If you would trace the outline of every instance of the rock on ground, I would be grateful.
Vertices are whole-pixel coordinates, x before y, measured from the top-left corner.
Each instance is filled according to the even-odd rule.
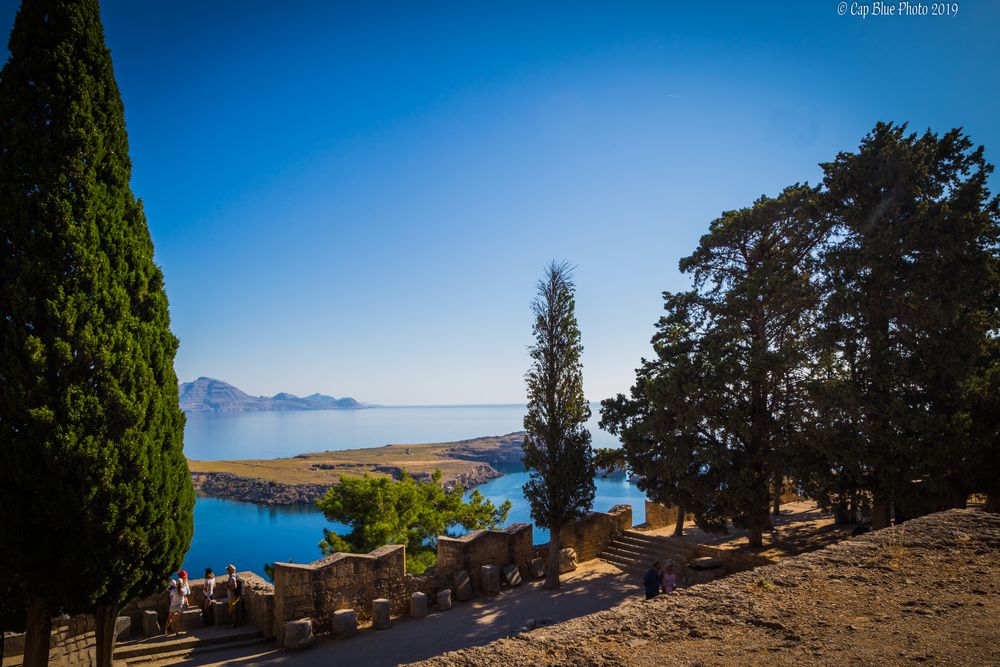
[[[949,510],[834,544],[821,550],[647,601],[636,600],[609,610],[520,634],[482,646],[444,654],[420,664],[431,666],[586,665],[706,665],[763,664],[769,665],[928,664],[979,665],[1000,664],[995,649],[1000,639],[1000,515],[974,510]]]

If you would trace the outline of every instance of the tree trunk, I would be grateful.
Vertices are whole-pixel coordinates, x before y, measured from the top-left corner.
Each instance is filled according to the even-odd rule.
[[[751,528],[748,533],[749,546],[752,548],[759,548],[763,546],[762,536],[763,532],[761,528]]]
[[[23,661],[23,667],[46,667],[48,663],[52,623],[51,622],[51,614],[45,601],[29,592],[27,598],[26,631]]]
[[[555,529],[550,529],[550,535],[548,561],[545,580],[543,588],[549,590],[555,590],[560,588],[560,547],[559,532],[556,527]]]
[[[781,493],[782,489],[780,483],[776,485],[773,502],[772,511],[773,516],[780,516]]]
[[[673,534],[674,537],[680,537],[683,535],[684,523],[685,510],[683,506],[678,505],[676,509],[677,509],[677,518]]]
[[[112,667],[115,638],[115,630],[118,610],[115,606],[107,605],[100,605],[94,610],[95,624],[96,654],[96,667]]]
[[[984,506],[984,511],[996,513],[1000,511],[1000,494],[996,493],[988,493],[986,499]]]

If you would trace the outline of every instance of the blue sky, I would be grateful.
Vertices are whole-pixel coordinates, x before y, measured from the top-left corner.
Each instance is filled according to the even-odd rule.
[[[1000,159],[999,3],[962,1],[957,17],[840,17],[836,2],[685,3],[547,2],[389,3],[104,1],[104,24],[126,110],[136,195],[143,198],[159,262],[165,273],[174,329],[182,341],[175,368],[181,381],[208,374],[255,394],[319,392],[388,404],[523,402],[534,285],[549,259],[576,264],[578,318],[583,333],[585,390],[593,401],[628,389],[661,311],[661,292],[686,286],[676,267],[717,215],[798,181],[818,181],[818,163],[854,146],[878,120],[909,121],[913,129],[963,127],[995,163]],[[8,35],[18,3],[0,0],[0,30]]]

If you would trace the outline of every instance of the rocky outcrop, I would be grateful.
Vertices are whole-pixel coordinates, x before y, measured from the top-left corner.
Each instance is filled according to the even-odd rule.
[[[223,381],[206,377],[201,377],[193,382],[180,383],[179,388],[179,401],[181,409],[187,412],[213,412],[220,413],[270,411],[321,410],[342,409],[356,409],[370,407],[349,397],[337,398],[317,393],[304,397],[300,397],[286,392],[282,392],[270,397],[262,396],[252,396]]]
[[[526,432],[520,431],[498,436],[483,437],[452,443],[449,447],[441,452],[440,456],[472,461],[479,461],[495,465],[507,466],[520,464],[522,459],[522,448]]]
[[[287,484],[255,478],[241,476],[223,472],[209,472],[205,473],[192,473],[191,477],[196,490],[204,494],[217,497],[260,504],[279,505],[309,504],[322,497],[330,486],[329,484]]]
[[[226,472],[192,472],[191,477],[196,490],[206,495],[252,503],[274,505],[311,504],[324,495],[331,485],[327,484],[291,484],[238,475]],[[464,489],[468,489],[503,475],[487,463],[470,463],[469,469],[453,477],[444,480],[444,487],[449,490],[460,484]],[[394,466],[378,466],[374,471],[385,473],[398,480],[402,474],[402,469]],[[430,474],[414,474],[413,477],[419,481],[426,481],[430,479]]]

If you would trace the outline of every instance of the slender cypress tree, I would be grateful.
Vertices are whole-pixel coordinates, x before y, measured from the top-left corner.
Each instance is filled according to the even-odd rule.
[[[115,617],[124,600],[159,589],[167,573],[178,566],[192,535],[193,493],[182,448],[183,422],[173,361],[178,343],[170,331],[167,299],[142,207],[130,190],[131,170],[122,104],[103,34],[98,0],[23,0],[9,40],[10,58],[0,74],[0,311],[0,444],[5,458],[0,470],[0,504],[5,508],[5,538],[0,546],[0,565],[16,574],[26,596],[28,637],[25,666],[46,664],[51,615],[60,612],[94,611],[97,623],[99,665],[110,665]]]
[[[546,270],[545,277],[538,284],[538,294],[533,303],[535,345],[530,348],[532,364],[526,376],[529,409],[523,423],[527,433],[523,447],[525,467],[530,471],[530,479],[522,489],[531,506],[531,515],[536,524],[550,530],[548,564],[544,588],[559,588],[559,528],[590,510],[595,494],[593,453],[590,434],[584,425],[591,413],[583,392],[581,356],[582,348],[580,332],[575,316],[574,288],[571,267],[553,262]]]

